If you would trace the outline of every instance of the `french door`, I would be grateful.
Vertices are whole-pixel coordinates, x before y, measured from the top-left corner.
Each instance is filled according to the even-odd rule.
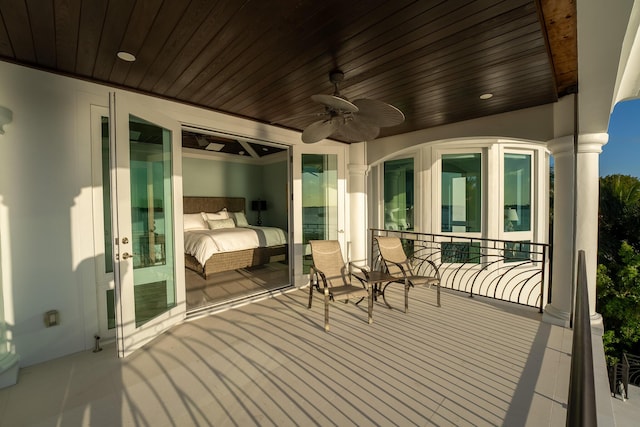
[[[294,257],[295,283],[299,285],[306,283],[306,278],[311,262],[309,240],[339,240],[345,259],[349,256],[346,245],[345,228],[346,206],[345,149],[341,147],[304,146],[293,146],[293,194],[295,250]]]
[[[116,336],[119,357],[125,357],[170,327],[184,320],[186,312],[183,257],[177,256],[175,248],[183,247],[182,231],[177,229],[176,218],[182,218],[182,196],[180,144],[180,127],[177,122],[137,104],[126,94],[118,92],[110,94],[110,118],[111,194],[115,292]]]

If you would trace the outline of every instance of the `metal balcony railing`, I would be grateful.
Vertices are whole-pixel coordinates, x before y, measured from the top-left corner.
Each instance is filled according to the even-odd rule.
[[[622,356],[621,361],[615,365],[609,367],[610,371],[609,373],[610,387],[612,396],[619,394],[625,401],[629,395],[629,384],[640,386],[640,356],[623,353]]]
[[[628,396],[628,389],[630,373],[630,364],[626,353],[623,354],[620,362],[609,367],[609,372],[610,388],[612,396],[619,394],[623,400],[626,400]]]
[[[584,250],[579,250],[578,255],[578,264],[574,320],[573,342],[572,343],[570,377],[566,425],[568,427],[578,426],[585,427],[597,426],[595,387],[591,323],[589,311],[588,285]]]
[[[478,295],[539,308],[542,313],[545,302],[545,295],[549,295],[550,280],[549,269],[549,245],[527,241],[514,241],[446,235],[394,230],[371,229],[370,241],[372,269],[383,269],[375,242],[374,236],[394,236],[402,239],[406,255],[411,259],[416,274],[429,275],[430,261],[437,265],[441,278],[441,287],[469,293],[471,296]]]

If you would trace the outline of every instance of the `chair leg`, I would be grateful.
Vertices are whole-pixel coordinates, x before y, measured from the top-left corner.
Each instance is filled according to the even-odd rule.
[[[309,293],[308,308],[309,310],[312,306],[312,303],[314,286],[312,281],[310,281],[309,288]]]
[[[373,309],[373,301],[374,291],[370,285],[368,291],[368,322],[369,324],[373,323],[372,313]]]
[[[410,287],[409,283],[405,280],[404,305],[404,313],[408,313],[408,297],[409,287]]]
[[[437,286],[437,306],[440,307],[441,307],[440,296],[440,284],[438,281]]]
[[[325,324],[324,326],[325,332],[329,332],[329,307],[330,301],[329,296],[328,289],[325,289],[324,296],[324,305],[325,305],[324,309],[325,313],[324,314]]]

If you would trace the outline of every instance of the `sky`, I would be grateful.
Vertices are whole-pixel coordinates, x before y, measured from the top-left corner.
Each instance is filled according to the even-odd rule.
[[[616,174],[629,175],[640,178],[640,99],[618,103],[615,107],[611,116],[608,130],[609,136],[609,140],[607,144],[603,146],[602,151],[599,157],[599,169],[601,177]]]

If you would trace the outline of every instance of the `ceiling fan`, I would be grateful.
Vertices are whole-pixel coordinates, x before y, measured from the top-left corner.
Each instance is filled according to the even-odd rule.
[[[335,90],[333,95],[319,94],[311,96],[312,100],[324,105],[324,112],[317,114],[321,119],[312,123],[304,129],[301,140],[305,143],[314,143],[331,136],[351,142],[356,142],[372,140],[379,135],[381,127],[388,127],[400,124],[405,120],[404,114],[397,108],[389,104],[380,101],[368,99],[358,99],[351,102],[339,92],[338,84],[344,80],[344,73],[339,70],[335,70],[330,73],[330,81],[334,86]]]

